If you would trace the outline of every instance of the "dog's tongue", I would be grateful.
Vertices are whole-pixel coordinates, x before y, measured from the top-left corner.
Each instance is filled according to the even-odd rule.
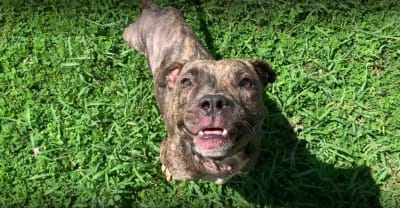
[[[223,129],[220,129],[217,128],[213,129],[205,129],[199,132],[197,136],[195,137],[193,142],[196,146],[201,148],[204,149],[212,149],[217,148],[223,145],[227,140],[226,135],[227,137],[227,131]]]

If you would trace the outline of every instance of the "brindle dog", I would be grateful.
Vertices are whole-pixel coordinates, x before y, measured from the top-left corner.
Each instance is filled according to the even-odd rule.
[[[150,0],[143,0],[142,5],[142,14],[137,21],[126,28],[123,35],[129,46],[143,53],[146,57],[153,76],[157,101],[166,125],[168,138],[161,143],[160,154],[163,172],[166,176],[168,181],[173,179],[182,180],[205,179],[220,184],[227,182],[234,175],[250,170],[255,164],[259,150],[259,135],[265,112],[263,102],[264,86],[275,81],[275,74],[267,64],[259,60],[214,60],[202,45],[197,37],[185,22],[181,14],[173,7],[160,8]]]

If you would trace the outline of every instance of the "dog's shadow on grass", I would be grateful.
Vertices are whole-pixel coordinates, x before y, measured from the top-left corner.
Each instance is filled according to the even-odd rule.
[[[361,167],[346,169],[337,168],[332,165],[320,161],[306,149],[307,144],[303,140],[299,140],[288,120],[281,112],[277,106],[273,101],[270,100],[265,103],[269,110],[266,119],[263,137],[261,141],[261,152],[256,169],[245,176],[235,178],[226,185],[231,187],[241,194],[247,201],[262,207],[280,207],[284,206],[291,207],[381,207],[379,200],[379,189],[372,177],[368,167]]]

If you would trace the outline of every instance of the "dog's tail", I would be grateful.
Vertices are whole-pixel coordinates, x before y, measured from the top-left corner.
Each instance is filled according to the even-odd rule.
[[[141,0],[141,7],[142,11],[144,9],[155,7],[157,7],[157,6],[154,2],[153,0]]]

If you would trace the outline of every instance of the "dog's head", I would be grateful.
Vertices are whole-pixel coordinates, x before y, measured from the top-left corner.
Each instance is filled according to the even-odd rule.
[[[191,145],[192,151],[204,157],[221,158],[229,156],[241,150],[252,140],[256,139],[264,117],[263,90],[267,83],[275,81],[275,74],[267,64],[258,60],[199,60],[184,64],[172,63],[156,77],[156,82],[159,88],[165,88],[166,98],[163,113],[167,125],[168,133],[178,134]]]

